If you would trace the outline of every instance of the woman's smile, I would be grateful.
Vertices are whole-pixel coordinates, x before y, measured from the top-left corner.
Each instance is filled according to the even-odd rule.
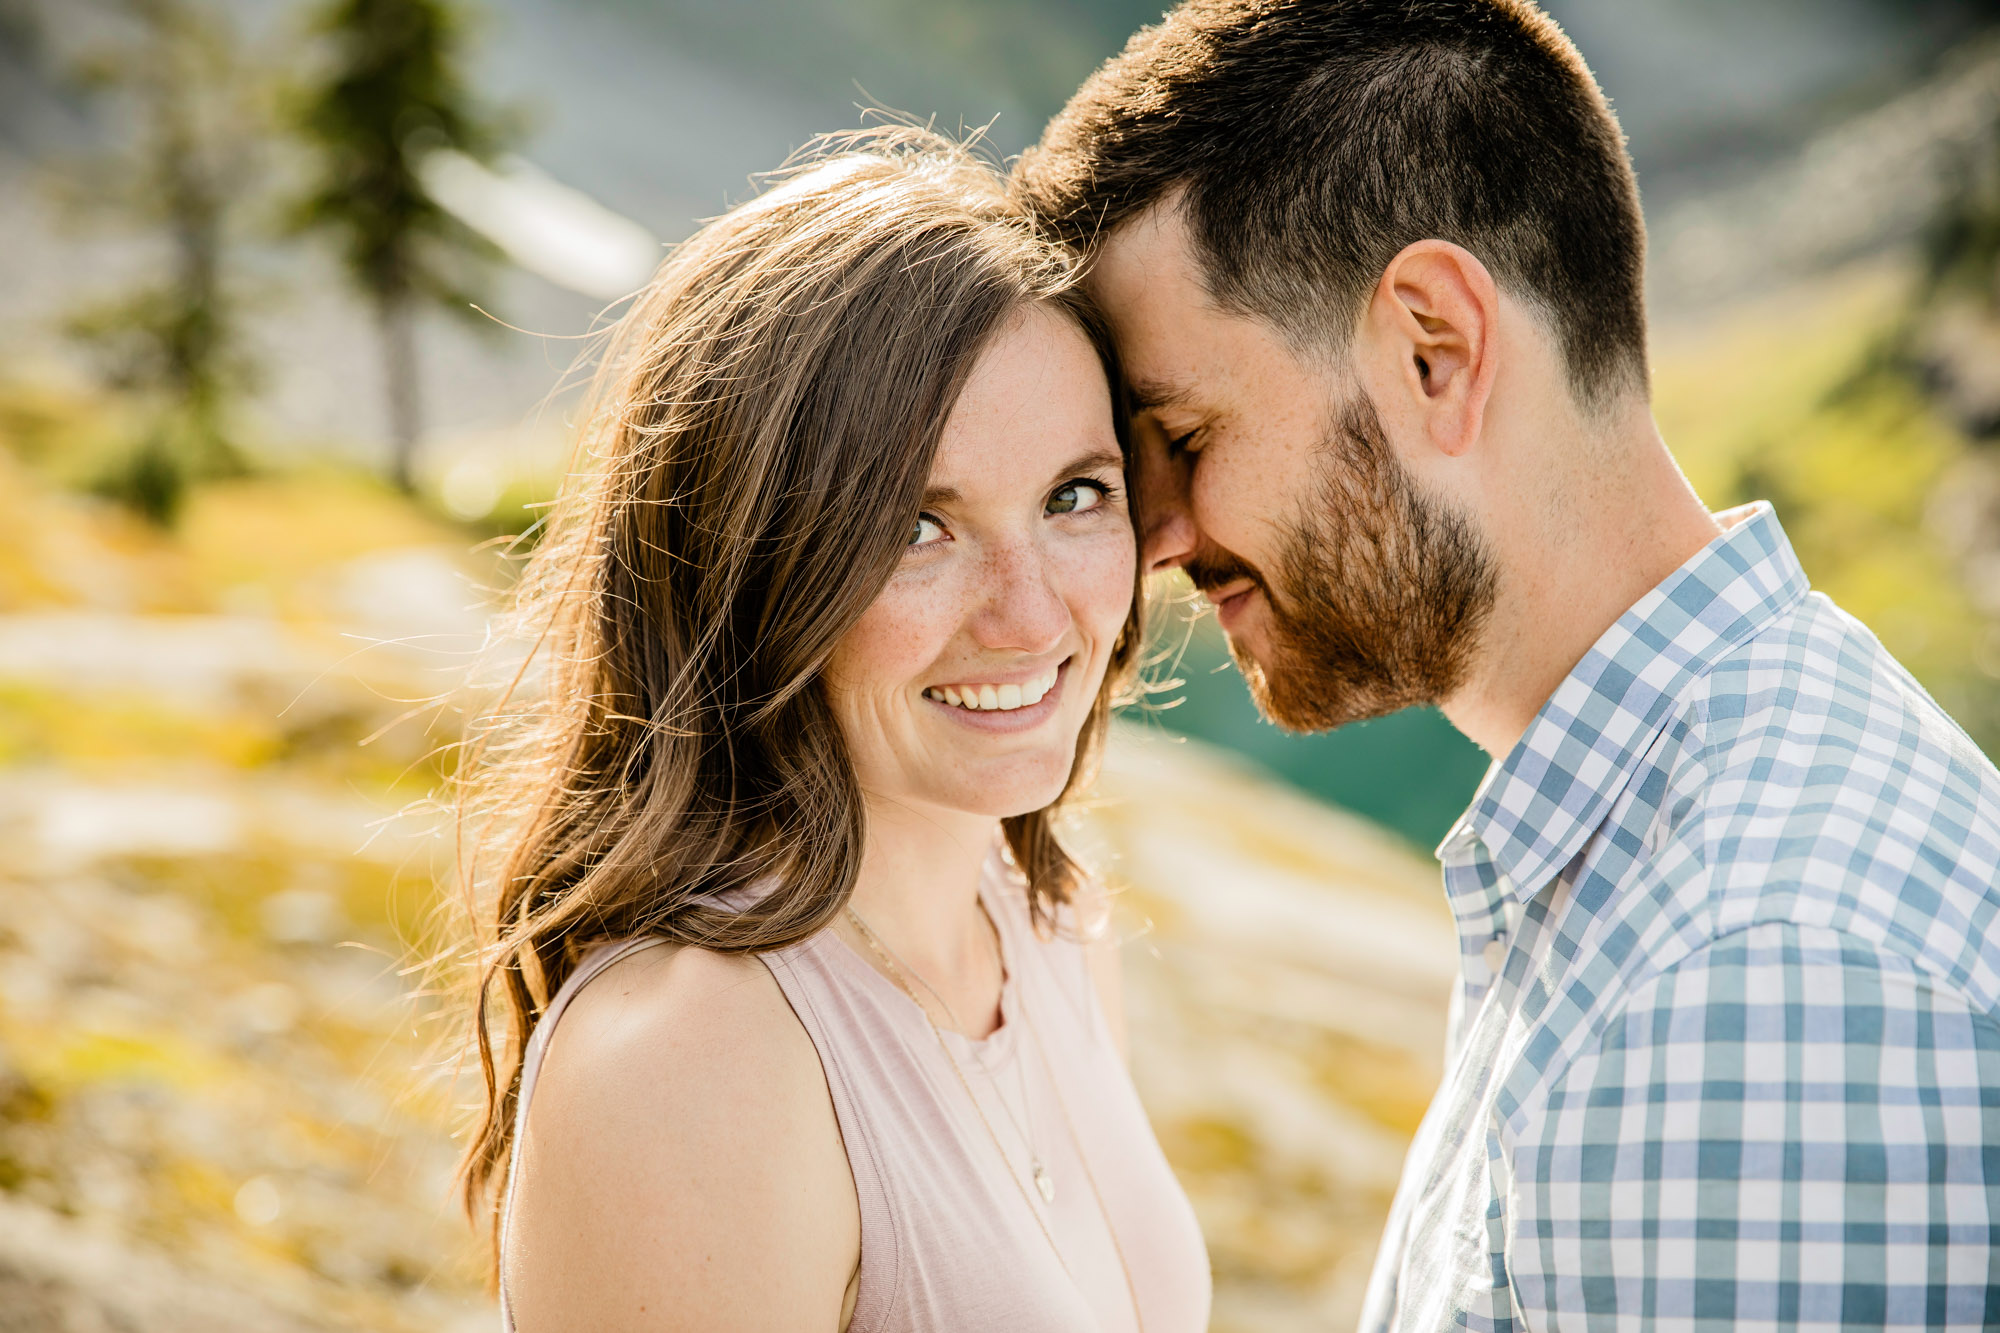
[[[1021,680],[1006,682],[971,682],[925,688],[921,695],[934,708],[950,716],[953,721],[987,732],[1016,732],[1032,729],[1057,713],[1063,693],[1062,687],[1072,658],[1065,658],[1061,663]]]

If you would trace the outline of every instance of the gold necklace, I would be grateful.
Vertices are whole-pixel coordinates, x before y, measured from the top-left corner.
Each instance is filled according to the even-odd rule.
[[[1031,1178],[1045,1203],[1053,1205],[1057,1184],[1043,1161],[1031,1131],[1033,1118],[1024,1065],[1016,1061],[1016,1071],[1022,1098],[1022,1108],[1028,1127],[1016,1118],[998,1079],[981,1061],[980,1065],[1009,1124],[1023,1144],[1029,1158]],[[880,956],[885,950],[899,973],[912,977],[936,1002],[957,1032],[968,1036],[967,1028],[948,1001],[920,971],[862,921],[856,913],[857,925],[866,932],[870,945]],[[1002,977],[1003,994],[1008,974],[1004,954],[1000,946],[997,926],[985,912],[982,903],[981,912],[991,934],[996,962]]]
[[[902,991],[923,1014],[939,1046],[1006,1168],[1006,1172],[1072,1285],[1082,1290],[1041,1214],[1029,1198],[1019,1176],[929,1009],[925,1007],[906,977],[906,970],[929,990],[956,1026],[960,1026],[948,1003],[910,965],[904,964],[849,903],[844,912]],[[1080,1139],[1040,1039],[1039,1032],[1024,1000],[1020,1008],[1086,1178],[1117,1257],[1139,1333],[1144,1333],[1143,1315],[1128,1261]],[[995,935],[997,950],[998,930],[981,902],[980,907]],[[1052,1203],[1053,1185],[1043,1193]],[[1026,1107],[1026,1084],[1023,1080],[1024,1111]]]
[[[1069,1112],[1058,1081],[1050,1064],[1028,1005],[1024,1002],[1020,1007],[1051,1088],[1092,1192],[1120,1265],[1134,1313],[1135,1325],[1140,1333],[1144,1333],[1143,1317],[1130,1267],[1123,1250],[1116,1227],[1112,1224],[1108,1208],[1096,1182],[1078,1133]]]

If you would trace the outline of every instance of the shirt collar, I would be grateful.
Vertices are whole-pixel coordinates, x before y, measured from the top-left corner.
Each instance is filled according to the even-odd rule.
[[[1504,892],[1531,895],[1574,858],[1632,777],[1684,689],[1733,649],[1796,604],[1808,592],[1808,581],[1770,505],[1759,502],[1716,515],[1726,530],[1625,612],[1582,658],[1538,713],[1507,759],[1490,770],[1468,809],[1436,852],[1447,865],[1479,841],[1496,864]]]

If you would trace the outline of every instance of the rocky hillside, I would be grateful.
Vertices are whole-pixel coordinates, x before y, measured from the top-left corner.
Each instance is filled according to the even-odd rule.
[[[465,537],[407,510],[366,482],[335,475],[244,481],[199,493],[181,532],[169,539],[104,506],[48,489],[0,452],[0,504],[9,533],[0,569],[0,818],[12,854],[0,874],[0,1329],[486,1328],[490,1322],[450,1194],[449,1093],[423,1063],[433,1034],[401,971],[435,908],[430,842],[394,816],[434,786],[433,739],[409,727],[360,743],[438,687],[453,641],[419,636],[465,628]]]

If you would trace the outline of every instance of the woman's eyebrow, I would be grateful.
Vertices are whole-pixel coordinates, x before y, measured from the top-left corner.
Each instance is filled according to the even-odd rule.
[[[1122,471],[1125,465],[1124,456],[1115,450],[1093,450],[1077,457],[1056,470],[1053,480],[1059,481],[1086,473],[1103,470]],[[949,486],[931,486],[924,491],[921,503],[922,508],[950,506],[962,500],[962,493],[958,488]]]
[[[1084,473],[1103,470],[1122,470],[1125,465],[1125,458],[1116,451],[1094,450],[1072,460],[1056,471],[1055,480],[1062,480]]]

